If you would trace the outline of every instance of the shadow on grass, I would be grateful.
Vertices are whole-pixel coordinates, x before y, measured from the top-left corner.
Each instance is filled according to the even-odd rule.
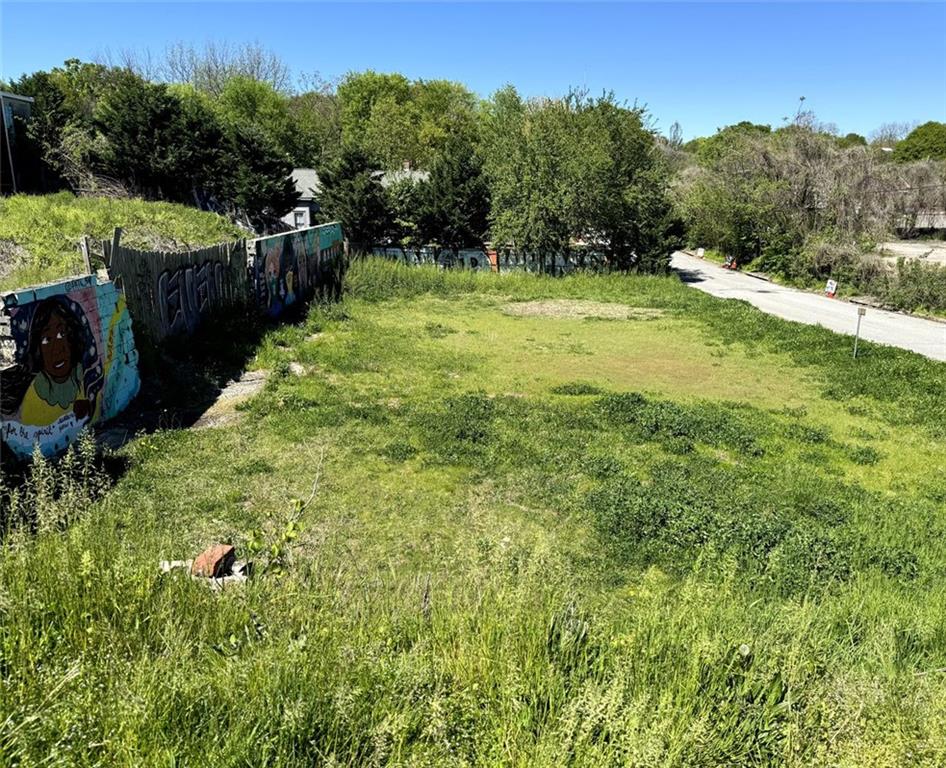
[[[99,443],[116,449],[136,435],[166,429],[182,429],[191,427],[216,400],[227,385],[240,377],[255,354],[264,336],[276,324],[264,320],[256,313],[234,312],[206,319],[194,336],[169,339],[157,345],[142,342],[139,363],[142,382],[141,390],[129,408],[119,416],[99,426],[95,431]],[[281,319],[282,324],[299,322],[306,316],[303,310]]]

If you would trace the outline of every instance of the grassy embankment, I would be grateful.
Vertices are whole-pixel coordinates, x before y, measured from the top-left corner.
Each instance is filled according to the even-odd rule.
[[[864,357],[852,362],[849,338],[784,322],[660,278],[495,276],[355,263],[347,301],[267,334],[252,365],[273,371],[268,387],[245,407],[243,421],[214,430],[158,432],[126,446],[127,471],[94,502],[39,499],[39,534],[13,533],[0,562],[0,763],[24,765],[443,765],[942,765],[946,759],[946,367],[905,352],[864,344]],[[158,560],[188,557],[216,540],[231,541],[257,562],[258,574],[247,587],[215,594],[183,577],[158,574]],[[35,485],[51,484],[44,468]]]
[[[122,242],[129,246],[150,250],[172,250],[209,245],[246,235],[220,216],[177,204],[148,202],[138,199],[126,200],[75,196],[69,193],[40,196],[17,195],[0,199],[0,290],[6,290],[80,274],[84,269],[78,242],[85,234],[96,240],[111,239],[115,227],[123,227]]]

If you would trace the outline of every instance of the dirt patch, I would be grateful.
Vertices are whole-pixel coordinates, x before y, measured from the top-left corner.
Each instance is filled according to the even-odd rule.
[[[596,318],[614,320],[631,320],[652,319],[660,317],[664,314],[663,310],[648,308],[631,307],[624,304],[579,300],[558,299],[511,303],[504,306],[502,311],[507,315],[527,317],[548,317],[577,319]]]
[[[915,241],[899,241],[887,242],[878,244],[877,251],[887,264],[895,265],[899,257],[908,260],[920,260],[932,264],[946,265],[946,243],[939,241],[932,241],[919,240]]]

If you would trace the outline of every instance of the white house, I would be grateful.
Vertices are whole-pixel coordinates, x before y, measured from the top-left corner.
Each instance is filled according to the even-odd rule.
[[[319,205],[315,196],[320,192],[321,187],[318,175],[315,169],[307,168],[297,168],[292,171],[291,177],[300,196],[295,208],[281,219],[293,229],[307,228],[315,224],[314,216],[319,210]]]

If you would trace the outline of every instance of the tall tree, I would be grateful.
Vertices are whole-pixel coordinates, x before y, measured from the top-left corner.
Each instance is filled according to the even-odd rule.
[[[418,230],[422,239],[452,249],[455,254],[463,246],[482,246],[488,228],[489,190],[482,172],[482,164],[469,137],[452,132],[431,167],[429,179],[420,186],[420,202],[418,218]]]
[[[149,83],[127,70],[122,70],[95,105],[92,124],[97,136],[90,146],[89,153],[93,168],[98,172],[126,183],[129,189],[146,197],[159,198],[175,198],[170,188],[179,186],[177,175],[183,168],[182,151],[190,139],[183,134],[183,119],[181,102],[169,92],[167,86]],[[204,169],[197,167],[192,172],[201,173]]]
[[[410,81],[400,75],[369,71],[346,76],[338,87],[343,141],[364,151],[379,169],[398,169],[405,161],[415,168],[428,168],[452,132],[456,130],[467,130],[475,123],[476,100],[472,93],[461,84],[444,80]]]
[[[387,105],[385,109],[390,110],[391,105],[406,105],[410,99],[410,84],[406,78],[398,74],[384,74],[370,70],[360,73],[349,73],[339,85],[337,92],[341,108],[341,125],[342,141],[345,146],[358,148],[361,152],[368,152],[366,136],[376,103],[383,102]],[[379,158],[372,158],[375,163],[381,162]]]
[[[259,132],[265,134],[277,151],[289,159],[295,165],[301,165],[312,152],[312,148],[306,146],[305,139],[290,109],[289,99],[277,91],[268,83],[239,74],[227,80],[217,97],[212,101],[222,121],[227,124],[253,125]]]
[[[290,176],[292,165],[278,150],[267,136],[253,125],[234,124],[224,127],[225,149],[221,159],[220,175],[215,187],[224,199],[248,216],[255,229],[265,231],[272,229],[280,218],[293,208],[298,199],[298,194]]]
[[[289,101],[289,110],[292,119],[298,127],[301,137],[303,156],[299,158],[299,164],[305,167],[324,167],[337,160],[341,150],[342,136],[341,113],[340,103],[333,83],[324,81],[316,75],[304,79],[305,89],[300,93],[293,95]]]
[[[899,162],[905,162],[917,160],[946,160],[946,123],[930,121],[919,126],[913,130],[901,141],[894,147],[893,159]]]
[[[552,102],[525,103],[511,85],[495,93],[485,106],[482,124],[482,153],[484,170],[491,192],[490,226],[492,239],[500,245],[509,245],[521,252],[544,258],[568,249],[570,232],[566,200],[567,184],[563,170],[566,160],[565,135],[567,131],[559,105]]]
[[[645,112],[641,109],[621,107],[609,94],[593,100],[571,95],[572,119],[578,128],[571,134],[578,138],[569,155],[572,162],[570,175],[572,230],[575,236],[592,241],[608,255],[611,264],[620,269],[634,268],[648,272],[667,271],[670,254],[679,244],[673,236],[677,228],[668,194],[669,175],[652,133],[644,125]]]
[[[669,173],[657,149],[653,133],[644,126],[642,110],[624,108],[607,95],[594,100],[576,92],[562,99],[523,102],[511,87],[496,93],[486,107],[483,122],[483,146],[484,166],[492,194],[490,217],[493,240],[541,258],[568,251],[577,241],[587,242],[606,252],[613,267],[658,272],[667,268],[678,228],[668,195]]]
[[[163,63],[158,70],[168,82],[192,84],[198,90],[218,97],[233,78],[240,77],[264,84],[279,92],[288,93],[292,86],[291,74],[287,65],[273,52],[256,43],[246,43],[238,45],[210,41],[200,48],[184,43],[176,43],[166,49]],[[134,69],[141,67],[141,58],[124,53],[124,63]]]
[[[319,195],[320,217],[325,221],[340,221],[354,249],[366,250],[383,239],[389,232],[391,227],[391,215],[386,194],[368,156],[357,147],[347,146],[342,151],[337,161],[319,171],[322,188]]]

